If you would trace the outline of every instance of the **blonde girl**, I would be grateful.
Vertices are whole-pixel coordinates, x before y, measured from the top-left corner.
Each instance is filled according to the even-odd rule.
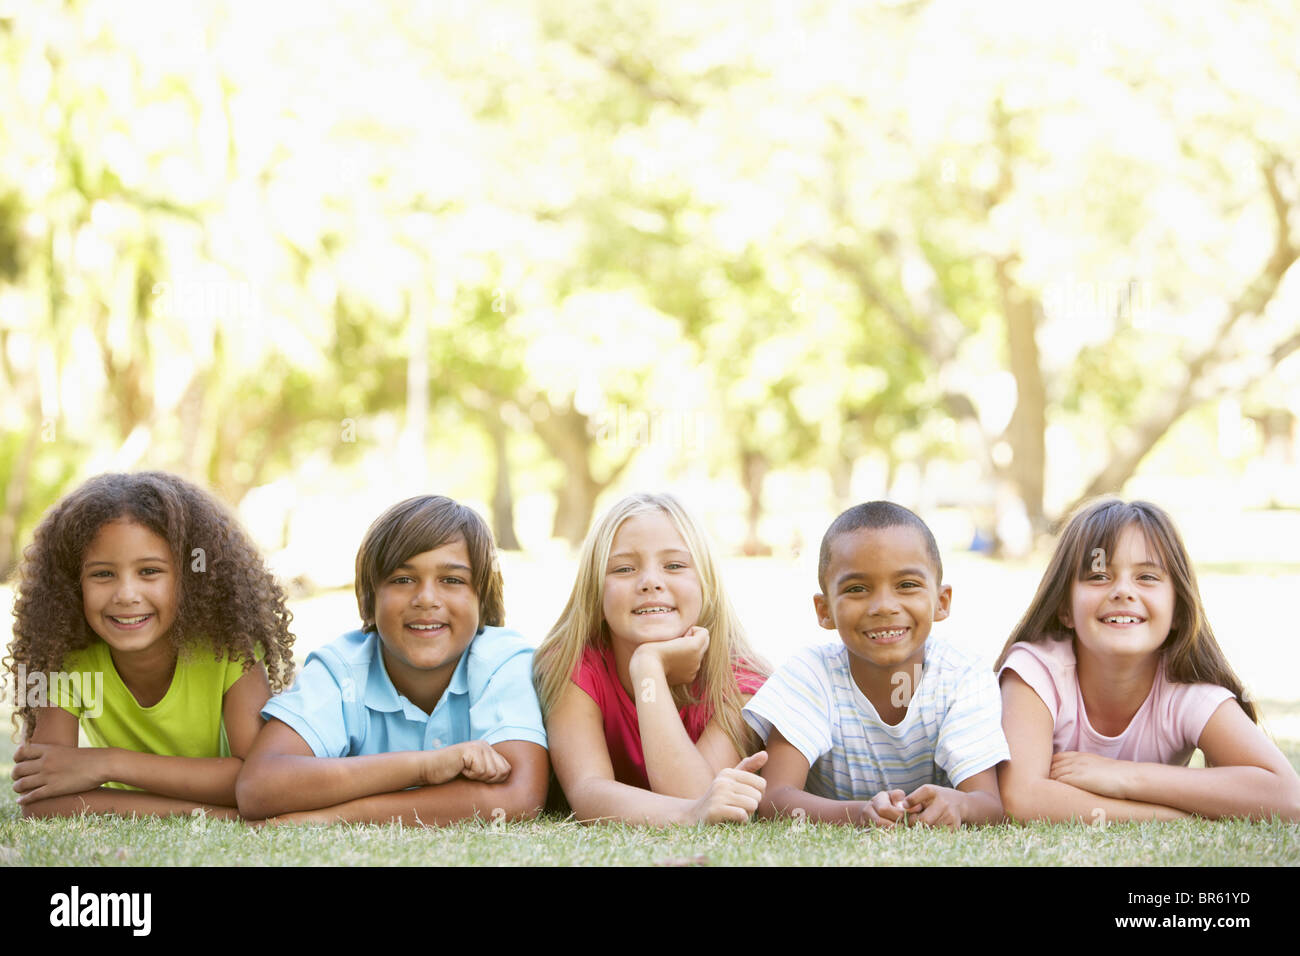
[[[1194,572],[1182,541],[1168,514],[1153,504],[1105,499],[1086,503],[1070,518],[1031,605],[1007,643],[997,663],[1003,699],[1003,722],[1012,758],[999,767],[999,785],[1006,810],[1013,818],[1064,821],[1170,820],[1190,816],[1300,819],[1300,780],[1284,756],[1256,725],[1256,713],[1217,643],[1204,612]],[[1206,768],[1187,767],[1194,748],[1204,752]]]
[[[750,648],[721,584],[710,548],[697,524],[672,495],[637,494],[619,501],[591,529],[582,547],[576,581],[564,611],[537,652],[534,671],[556,777],[573,811],[580,820],[612,819],[655,825],[746,820],[758,805],[765,783],[756,773],[767,759],[741,717],[742,708],[770,671]]]

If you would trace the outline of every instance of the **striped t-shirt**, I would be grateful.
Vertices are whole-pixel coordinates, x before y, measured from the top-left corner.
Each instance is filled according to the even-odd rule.
[[[922,675],[901,722],[893,726],[885,723],[851,676],[847,647],[839,643],[801,650],[773,674],[743,710],[745,719],[766,742],[774,726],[808,761],[811,768],[804,788],[808,793],[837,800],[865,800],[884,790],[899,789],[909,793],[928,782],[950,788],[1010,757],[1001,722],[1001,698],[993,671],[977,665],[943,641],[929,639],[926,646]]]

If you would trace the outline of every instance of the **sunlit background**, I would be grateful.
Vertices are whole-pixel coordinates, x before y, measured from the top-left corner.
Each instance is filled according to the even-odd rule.
[[[79,481],[105,470],[164,468],[198,481],[235,507],[294,596],[301,653],[357,625],[350,587],[355,548],[372,518],[402,496],[436,490],[479,508],[503,545],[510,623],[540,641],[572,587],[573,549],[601,509],[629,490],[675,490],[711,531],[744,622],[773,662],[826,637],[810,613],[819,536],[840,508],[884,496],[918,509],[939,535],[955,605],[938,632],[990,661],[1031,597],[1059,520],[1081,498],[1104,491],[1152,499],[1173,512],[1197,562],[1213,627],[1277,733],[1300,739],[1300,644],[1289,598],[1300,590],[1300,182],[1300,13],[1290,1],[1238,3],[789,2],[17,2],[0,0],[0,577],[9,580],[41,514]]]

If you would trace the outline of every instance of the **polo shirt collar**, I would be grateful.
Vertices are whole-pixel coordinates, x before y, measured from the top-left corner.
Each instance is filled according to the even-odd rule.
[[[382,656],[382,640],[376,631],[373,636],[373,651],[368,665],[364,704],[370,709],[382,712],[399,712],[404,710],[402,698],[388,675]],[[473,645],[472,641],[462,654],[442,699],[449,694],[468,695],[468,659]],[[418,710],[415,705],[407,701],[409,706]]]

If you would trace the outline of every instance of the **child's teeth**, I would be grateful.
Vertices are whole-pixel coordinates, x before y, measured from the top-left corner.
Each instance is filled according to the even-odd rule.
[[[119,623],[124,624],[133,624],[138,623],[146,619],[149,615],[141,615],[134,617],[114,617],[113,619]]]
[[[655,608],[651,608],[634,610],[634,614],[642,615],[645,614],[668,613],[672,609],[665,607],[657,607]]]

